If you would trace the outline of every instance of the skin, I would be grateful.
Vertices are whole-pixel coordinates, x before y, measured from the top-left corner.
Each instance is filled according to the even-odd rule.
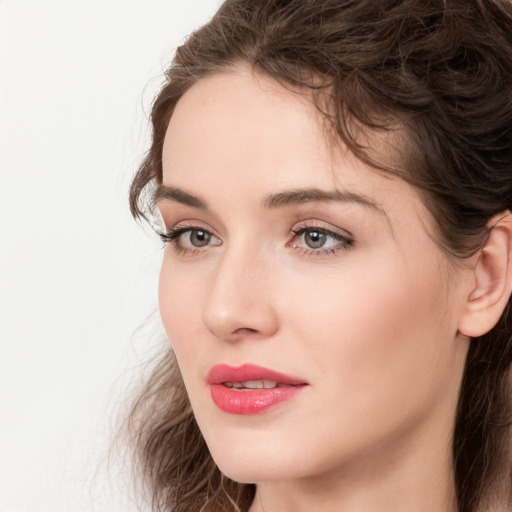
[[[216,464],[235,481],[256,483],[258,490],[250,512],[294,512],[450,511],[455,510],[451,444],[457,400],[469,339],[459,331],[459,323],[476,280],[470,266],[455,266],[432,239],[433,221],[416,191],[405,182],[372,171],[343,148],[328,143],[310,100],[242,67],[230,72],[199,80],[179,101],[168,128],[163,151],[163,186],[177,188],[201,200],[202,206],[171,194],[157,203],[166,229],[189,228],[166,247],[160,277],[159,298],[162,321],[177,357],[196,418]],[[224,413],[213,403],[205,377],[210,367],[221,362],[235,366],[251,363],[305,379],[309,384],[301,394],[259,415],[241,416]],[[342,201],[315,200],[270,207],[264,201],[274,193],[310,188],[351,194]],[[312,232],[320,228],[347,237],[351,243],[327,236],[324,248],[308,247]],[[198,229],[212,234],[207,245],[196,246]],[[375,146],[386,151],[385,141],[375,139]]]

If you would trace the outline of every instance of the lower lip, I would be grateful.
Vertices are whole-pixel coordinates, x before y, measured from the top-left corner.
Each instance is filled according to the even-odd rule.
[[[291,399],[303,390],[305,385],[285,387],[279,387],[268,389],[234,390],[221,384],[210,385],[212,399],[217,406],[223,411],[231,414],[246,415],[259,414],[280,403]]]

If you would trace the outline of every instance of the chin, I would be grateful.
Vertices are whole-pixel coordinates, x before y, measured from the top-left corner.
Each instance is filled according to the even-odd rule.
[[[240,436],[233,435],[221,440],[217,437],[206,439],[212,457],[223,474],[235,481],[241,483],[255,483],[266,481],[286,480],[292,478],[299,478],[303,476],[303,472],[306,467],[305,460],[298,460],[298,455],[303,451],[294,446],[287,446],[282,439],[272,439],[272,435],[254,436]]]
[[[214,459],[221,472],[233,481],[244,484],[254,484],[265,481],[273,481],[288,478],[290,475],[280,469],[274,467],[270,470],[269,466],[274,466],[273,461],[264,461],[258,460],[246,461],[238,460],[240,461],[226,460],[222,456],[219,460],[214,457]]]
[[[276,477],[279,472],[276,467],[276,459],[266,450],[261,450],[257,444],[251,442],[251,446],[242,446],[235,442],[228,445],[223,444],[220,446],[215,443],[212,445],[208,443],[211,455],[216,464],[224,475],[237,482],[242,483],[254,483]]]

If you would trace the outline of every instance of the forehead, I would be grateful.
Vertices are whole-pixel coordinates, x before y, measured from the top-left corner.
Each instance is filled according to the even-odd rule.
[[[237,170],[236,178],[250,180],[252,176],[259,175],[266,169],[266,179],[271,180],[278,170],[293,165],[299,173],[299,161],[313,166],[316,160],[321,160],[321,166],[325,165],[326,150],[324,138],[319,132],[319,125],[315,118],[312,105],[304,96],[288,91],[272,80],[254,74],[244,68],[230,72],[201,79],[180,99],[170,121],[164,144],[164,172],[170,170],[176,180],[183,167],[194,166],[194,175],[225,171],[229,167]]]
[[[287,89],[273,80],[257,74],[246,68],[240,68],[222,74],[214,75],[201,79],[185,93],[178,103],[169,124],[163,148],[163,184],[204,193],[215,202],[229,199],[235,202],[243,195],[245,201],[252,198],[256,201],[265,195],[284,189],[312,187],[347,191],[372,197],[376,204],[395,209],[408,200],[416,211],[420,211],[423,217],[426,213],[416,191],[403,181],[371,170],[340,144],[334,145],[327,135],[322,119],[308,96]],[[376,136],[370,143],[382,153],[386,152],[386,141]]]

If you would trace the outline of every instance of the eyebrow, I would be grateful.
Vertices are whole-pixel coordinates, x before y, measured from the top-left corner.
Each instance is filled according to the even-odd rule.
[[[332,190],[330,191],[314,188],[307,188],[303,189],[295,189],[281,192],[269,195],[264,201],[264,206],[269,209],[277,208],[305,203],[316,202],[331,202],[354,203],[379,212],[385,214],[384,210],[376,203],[369,198],[360,194],[347,191]]]
[[[155,204],[163,200],[168,200],[203,210],[208,210],[208,206],[206,202],[198,197],[191,194],[177,187],[169,187],[159,184],[155,190],[153,196],[153,200]]]
[[[264,199],[262,203],[264,208],[269,209],[273,209],[313,202],[330,202],[353,203],[373,210],[383,215],[387,218],[386,212],[376,203],[366,196],[354,192],[334,190],[324,190],[316,188],[305,188],[303,189],[293,189],[271,194]],[[177,187],[170,187],[159,184],[156,189],[153,197],[155,203],[164,200],[168,200],[203,210],[208,211],[209,207],[206,201]]]

